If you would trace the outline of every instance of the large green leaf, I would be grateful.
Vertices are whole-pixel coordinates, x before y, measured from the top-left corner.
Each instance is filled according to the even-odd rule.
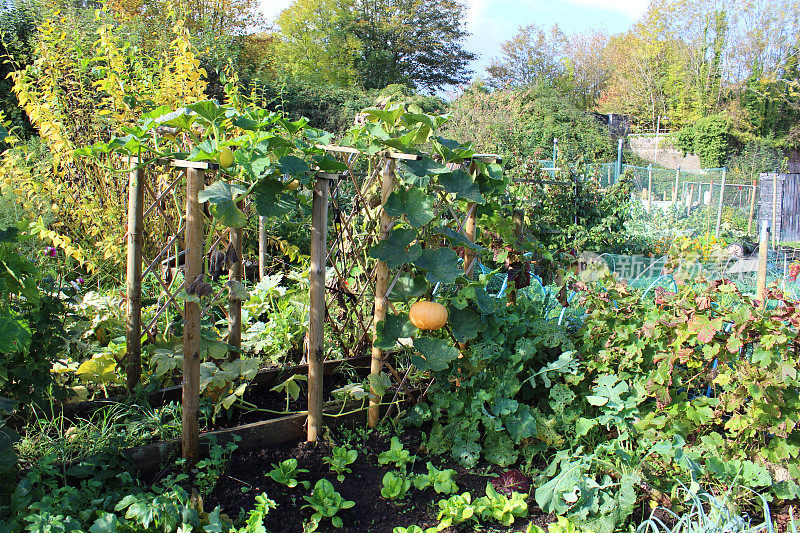
[[[565,499],[565,495],[574,493],[575,489],[583,476],[586,469],[586,464],[584,460],[579,459],[572,461],[566,460],[561,462],[560,470],[554,478],[537,488],[535,492],[535,500],[539,507],[546,513],[553,513],[557,515],[565,515],[573,505]]]
[[[475,288],[475,299],[481,312],[484,314],[493,314],[504,303],[499,299],[488,294],[484,288]]]
[[[243,171],[243,178],[251,182],[256,182],[264,176],[273,173],[272,161],[269,155],[259,151],[249,154],[247,150],[239,149],[234,152],[234,159],[236,163]]]
[[[487,326],[482,320],[480,315],[469,308],[462,310],[450,309],[449,322],[453,335],[458,342],[464,343],[477,337],[479,333],[484,331]]]
[[[310,166],[303,160],[295,156],[288,155],[280,158],[278,162],[278,165],[282,173],[291,175],[295,177],[310,171]]]
[[[418,258],[414,262],[415,265],[427,271],[426,276],[426,280],[430,283],[435,284],[437,283],[450,284],[454,283],[457,277],[463,273],[458,263],[458,256],[455,251],[450,248],[444,247],[433,249],[427,248],[422,250]]]
[[[198,194],[198,200],[201,202],[209,202],[212,206],[212,214],[224,225],[228,227],[244,227],[246,220],[246,216],[235,204],[246,191],[242,186],[220,180],[213,183]]]
[[[531,411],[529,406],[523,404],[519,406],[516,412],[504,421],[509,434],[517,444],[521,443],[523,440],[537,435],[537,422],[535,417]]]
[[[422,355],[416,355],[412,356],[411,361],[417,368],[423,371],[441,371],[448,368],[449,363],[457,359],[461,353],[450,343],[444,340],[430,337],[419,337],[414,339],[414,348]]]
[[[0,353],[15,353],[26,352],[31,342],[31,333],[30,328],[26,321],[17,312],[10,308],[0,311]]]
[[[433,197],[426,195],[421,189],[412,186],[408,189],[400,188],[391,193],[384,207],[388,215],[392,217],[399,217],[404,215],[411,226],[417,228],[428,224],[435,217],[434,206],[434,201]]]
[[[345,164],[329,155],[325,154],[317,154],[312,157],[319,171],[332,174],[345,172],[349,169]]]
[[[155,118],[155,122],[162,125],[181,129],[185,130],[189,130],[196,119],[196,114],[195,114],[184,107],[161,115]],[[164,105],[157,109],[163,109]]]
[[[205,100],[187,106],[187,108],[196,113],[198,117],[210,124],[221,122],[225,117],[226,110],[216,102],[211,100]]]
[[[399,174],[404,178],[409,179],[423,178],[432,175],[441,174],[449,172],[447,167],[437,162],[429,156],[425,156],[418,160],[403,160],[398,167]]]
[[[472,242],[463,234],[445,226],[441,226],[434,228],[434,231],[445,237],[452,245],[465,247],[479,253],[483,251],[483,247],[477,244]]]
[[[398,339],[410,337],[418,332],[417,328],[409,321],[408,313],[401,313],[397,315],[387,315],[385,319],[376,325],[376,339],[372,345],[384,350],[389,350],[396,347]]]
[[[463,199],[479,204],[483,204],[485,200],[478,187],[469,173],[459,168],[458,170],[440,175],[438,181],[441,186],[448,192],[456,195],[456,198]]]
[[[466,144],[462,144],[456,141],[440,137],[436,137],[433,144],[434,151],[443,157],[444,161],[448,163],[456,163],[462,161],[473,156],[474,152],[470,143]]]
[[[287,195],[281,193],[284,189],[284,183],[277,179],[269,178],[259,181],[251,190],[251,194],[256,208],[256,212],[261,216],[281,216],[287,213],[295,206],[287,199]]]
[[[428,290],[429,285],[423,276],[414,276],[408,273],[402,273],[398,278],[389,294],[389,299],[393,301],[407,301],[420,296]]]
[[[385,262],[389,268],[395,268],[403,264],[416,261],[420,256],[423,251],[419,244],[409,246],[417,237],[417,231],[410,228],[395,228],[389,233],[385,239],[375,246],[369,251],[369,255],[374,258]]]

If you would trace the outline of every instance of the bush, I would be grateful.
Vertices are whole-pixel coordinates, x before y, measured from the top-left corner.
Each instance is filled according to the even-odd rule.
[[[704,168],[720,168],[725,164],[732,144],[731,125],[725,117],[718,115],[710,115],[699,120],[693,125],[684,126],[677,134],[676,147],[683,151],[684,155],[689,154],[695,154],[699,157]]]

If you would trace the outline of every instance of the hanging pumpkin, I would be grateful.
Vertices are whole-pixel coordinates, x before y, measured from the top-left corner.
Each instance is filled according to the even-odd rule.
[[[233,165],[234,159],[233,153],[230,147],[224,147],[221,152],[219,156],[219,164],[224,168],[228,168]]]
[[[438,303],[429,301],[418,301],[411,307],[409,315],[411,322],[418,328],[424,330],[437,330],[442,328],[448,320],[449,314],[446,308],[442,305]]]

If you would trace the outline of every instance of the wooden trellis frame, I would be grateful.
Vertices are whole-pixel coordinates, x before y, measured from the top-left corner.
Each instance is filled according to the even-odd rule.
[[[361,152],[349,147],[319,146],[324,150],[341,155],[349,171],[341,174],[316,173],[313,186],[311,235],[310,312],[308,339],[308,396],[307,437],[311,442],[319,437],[323,423],[322,370],[326,333],[339,338],[339,344],[347,346],[342,333],[349,324],[353,328],[352,345],[341,355],[345,357],[358,355],[359,345],[372,347],[372,373],[381,373],[385,363],[383,350],[371,346],[374,339],[376,324],[382,320],[391,304],[389,296],[402,271],[391,278],[385,264],[375,260],[373,266],[363,255],[369,244],[385,238],[393,223],[383,207],[394,189],[396,165],[399,160],[419,160],[419,155],[387,152],[381,155],[380,163],[361,181],[354,172],[354,160]],[[211,163],[172,160],[152,162],[177,169],[181,174],[162,189],[152,190],[145,177],[146,169],[132,157],[129,183],[127,297],[127,353],[128,387],[134,387],[141,373],[141,337],[143,330],[151,337],[157,320],[170,306],[177,304],[176,294],[204,276],[204,216],[198,200],[198,193],[205,187],[205,172],[217,168]],[[199,453],[199,428],[198,424],[200,356],[200,323],[203,310],[198,302],[184,301],[183,347],[184,359],[182,386],[182,454],[191,464],[197,461]],[[185,272],[183,285],[173,290],[157,275],[159,285],[166,295],[166,302],[157,309],[155,317],[146,326],[141,323],[141,280],[155,268],[182,234],[184,238]],[[175,190],[185,176],[186,182],[185,222],[178,224],[166,221],[172,235],[144,270],[142,249],[144,217],[156,213],[168,219],[160,204],[165,195]],[[326,271],[330,268],[335,274],[337,283],[342,284],[352,273],[355,265],[359,268],[360,283],[351,296],[363,307],[374,279],[373,308],[371,313],[357,306],[345,324],[337,324],[330,312],[334,305],[339,287],[326,285]],[[459,232],[473,243],[476,235],[477,205],[469,203],[465,214],[459,215],[446,191],[437,190],[435,207],[438,215],[447,210]],[[243,230],[230,229],[217,236],[212,248],[227,237],[240,260],[229,269],[230,280],[241,280]],[[241,303],[231,296],[229,303],[229,342],[237,351],[241,342]],[[330,195],[346,184],[356,191],[349,212],[344,212],[336,197]],[[338,231],[329,247],[326,241],[328,230],[328,208],[334,206]],[[377,425],[379,413],[378,401],[373,393],[367,415],[369,426]],[[467,249],[464,258],[465,275],[474,272],[475,255]],[[359,239],[354,227],[355,221],[365,221],[368,227],[366,239]],[[497,156],[482,153],[467,161],[472,172],[475,160],[500,161]],[[370,206],[370,191],[380,190],[380,205]],[[351,252],[352,258],[343,259],[350,267],[346,270],[338,260],[346,255],[343,250]],[[145,191],[153,201],[145,210],[143,204]]]

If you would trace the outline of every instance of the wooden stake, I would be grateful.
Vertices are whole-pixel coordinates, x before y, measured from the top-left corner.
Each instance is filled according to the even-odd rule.
[[[716,220],[715,233],[715,237],[719,239],[721,225],[722,211],[724,196],[724,192],[726,181],[726,169],[723,169],[720,197],[718,204],[718,208]]]
[[[266,216],[258,216],[259,240],[258,242],[259,246],[259,281],[266,277],[266,267],[268,255],[267,250],[267,241],[266,220]]]
[[[127,269],[126,278],[127,313],[126,320],[126,385],[128,390],[132,391],[138,383],[141,376],[141,300],[142,268],[143,224],[143,202],[144,168],[139,168],[130,172],[129,181],[128,222]]]
[[[465,224],[464,230],[466,238],[471,242],[475,243],[476,237],[477,205],[475,203],[469,202],[467,205],[467,218]],[[475,252],[468,248],[465,248],[464,255],[464,268],[465,274],[468,278],[472,278],[474,274],[474,270]]]
[[[647,211],[650,215],[652,208],[652,199],[653,195],[652,186],[652,164],[648,164],[648,192]]]
[[[693,200],[694,192],[695,185],[693,183],[690,188],[689,193],[687,204],[687,216],[690,214]]]
[[[752,235],[752,225],[754,213],[755,205],[756,194],[757,180],[753,179],[752,182],[752,192],[750,202],[748,221],[747,235],[750,236]]]
[[[767,264],[767,258],[770,238],[768,224],[767,220],[763,220],[762,223],[759,239],[759,248],[758,263],[757,278],[756,297],[758,301],[763,307],[765,304],[765,295]]]
[[[513,210],[513,218],[515,229],[515,234],[518,244],[520,244],[522,240],[524,229],[524,210]],[[508,287],[508,303],[516,303],[517,299],[516,287],[512,288]],[[519,258],[520,262],[524,264],[523,258],[520,254]]]
[[[182,457],[186,459],[188,468],[194,466],[199,458],[199,425],[198,421],[199,401],[201,320],[199,303],[186,300],[184,306],[183,355],[182,400]],[[185,275],[187,287],[193,282],[202,280],[203,270],[204,223],[202,210],[198,201],[198,193],[204,188],[204,170],[189,168],[186,170],[187,186],[185,242]]]
[[[310,313],[308,339],[308,405],[307,438],[309,442],[316,441],[321,434],[323,425],[323,384],[325,297],[325,283],[327,248],[327,223],[329,188],[329,179],[317,176],[313,189],[310,264]]]
[[[377,324],[385,318],[387,305],[385,297],[387,292],[390,274],[389,270],[385,262],[379,260],[376,265],[374,306],[373,319],[373,339],[371,367],[371,374],[379,374],[383,367],[383,351],[374,345],[377,335]],[[381,207],[379,235],[380,240],[385,240],[391,228],[392,220],[383,207],[394,189],[395,160],[391,159],[384,162],[385,167],[382,174],[381,191]],[[380,409],[379,405],[380,401],[374,390],[371,390],[370,405],[367,417],[367,423],[369,427],[376,427],[379,421]]]
[[[230,356],[231,361],[241,356],[241,332],[242,328],[241,315],[242,302],[235,295],[232,289],[229,298],[229,321],[228,344],[234,348]],[[242,280],[243,264],[243,228],[231,228],[230,229],[230,244],[234,251],[238,260],[230,265],[229,270],[229,282],[233,285],[240,284]],[[236,203],[239,209],[243,209],[244,205],[244,201],[240,201]]]

